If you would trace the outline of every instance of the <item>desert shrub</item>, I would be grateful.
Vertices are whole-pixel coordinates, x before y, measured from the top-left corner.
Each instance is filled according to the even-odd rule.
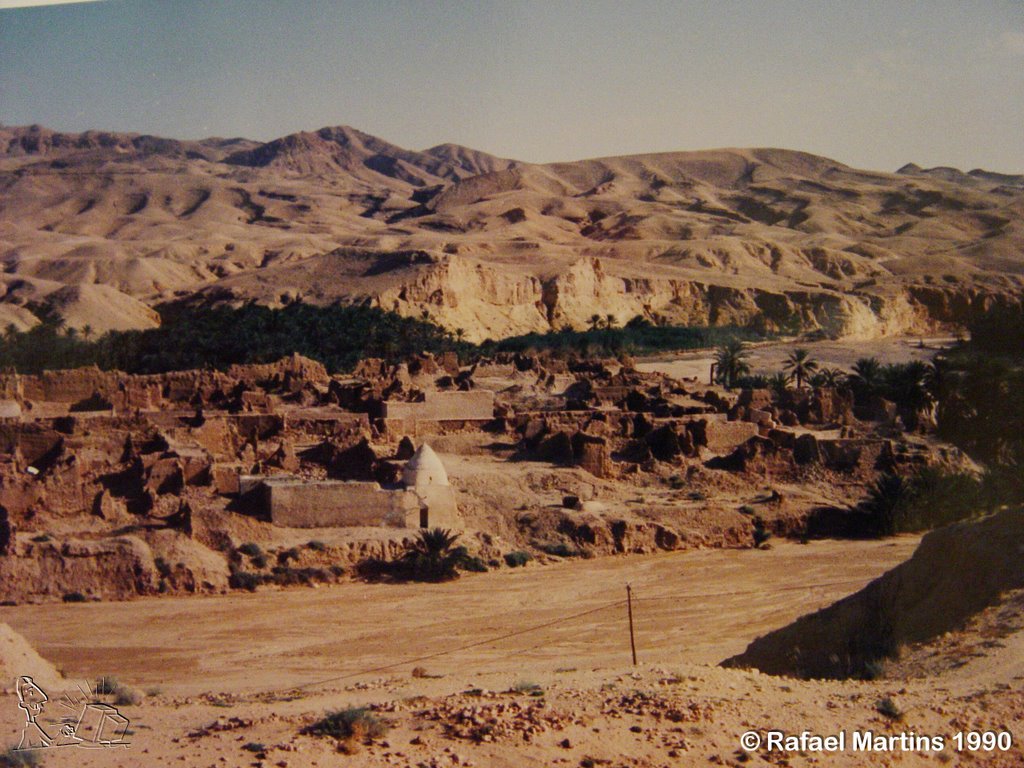
[[[117,678],[113,676],[105,675],[96,679],[94,689],[96,694],[101,695],[113,695],[120,685],[120,683]]]
[[[756,514],[756,510],[753,506],[749,505],[743,505],[739,508],[739,512],[746,515],[752,516]]]
[[[258,574],[240,570],[231,574],[229,578],[229,587],[236,589],[243,589],[254,592],[264,579]]]
[[[268,564],[268,560],[266,555],[261,553],[252,557],[251,562],[254,567],[261,569],[265,568]]]
[[[112,696],[115,704],[119,706],[136,705],[141,701],[141,696],[138,691],[122,683],[114,676],[106,675],[98,678],[95,682],[95,691],[97,695]]]
[[[292,568],[284,566],[275,566],[270,575],[262,578],[263,583],[269,582],[284,586],[297,585],[309,585],[316,582],[327,583],[333,581],[333,573],[328,569],[311,567],[303,568]]]
[[[875,680],[880,680],[885,678],[887,673],[887,663],[885,659],[873,659],[864,663],[863,668],[863,678],[870,681]]]
[[[582,552],[579,548],[573,547],[564,542],[543,542],[535,544],[536,547],[547,554],[565,558],[582,556]]]
[[[242,749],[254,753],[259,753],[265,751],[265,745],[261,743],[255,742],[248,742],[242,746]]]
[[[526,680],[522,680],[513,685],[512,690],[517,693],[530,695],[531,696],[541,696],[544,692],[542,686],[534,682]]]
[[[881,714],[889,719],[898,721],[903,719],[904,714],[902,710],[893,699],[886,697],[876,702],[875,709]]]
[[[62,598],[63,602],[68,603],[82,603],[87,602],[88,598],[80,592],[75,591],[73,592],[65,593]]]
[[[524,551],[515,551],[504,554],[504,560],[509,567],[518,567],[525,566],[526,563],[533,559],[532,555]]]
[[[487,564],[480,558],[476,556],[468,556],[462,562],[459,567],[468,572],[474,572],[481,573],[489,571]]]
[[[764,520],[759,517],[755,517],[753,521],[753,542],[755,548],[762,548],[771,536],[771,532],[767,530]]]
[[[155,567],[160,576],[165,578],[170,576],[172,570],[171,567],[163,557],[156,557],[154,560]]]
[[[127,706],[140,704],[141,698],[140,694],[133,689],[123,685],[118,687],[114,693],[114,703],[118,706]]]
[[[329,713],[303,730],[306,734],[329,736],[341,740],[348,739],[354,736],[374,739],[383,737],[388,731],[388,723],[372,714],[367,708],[349,708]]]
[[[47,542],[51,540],[51,536],[46,533],[41,533],[43,534],[36,535],[31,538],[31,541],[35,543],[43,543]]]
[[[242,554],[249,556],[251,558],[262,556],[264,554],[260,546],[257,544],[249,542],[241,545],[237,548],[237,551]]]
[[[322,552],[327,550],[327,546],[324,542],[317,540],[311,540],[306,545],[308,549],[318,552]]]
[[[300,557],[300,553],[298,549],[294,547],[277,553],[277,561],[279,565],[286,565],[289,561],[293,560],[297,561]]]

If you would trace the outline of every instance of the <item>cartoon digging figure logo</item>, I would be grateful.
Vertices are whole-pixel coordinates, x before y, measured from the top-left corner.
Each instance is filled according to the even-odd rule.
[[[37,720],[50,699],[47,694],[29,676],[21,676],[16,683],[18,707],[24,710],[26,721],[17,750],[33,750],[47,748],[69,747],[98,748],[129,746],[126,733],[130,722],[113,706],[96,700],[95,691],[79,689],[81,696],[65,693],[59,701],[60,706],[69,711],[60,717],[60,725],[53,734]]]

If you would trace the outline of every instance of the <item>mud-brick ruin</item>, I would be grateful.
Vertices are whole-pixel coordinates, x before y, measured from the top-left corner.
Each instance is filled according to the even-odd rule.
[[[246,493],[258,494],[264,514],[277,526],[302,528],[387,526],[401,528],[443,527],[450,530],[458,530],[464,527],[458,513],[457,503],[442,463],[430,446],[424,443],[406,463],[399,483],[384,487],[377,482],[326,480],[312,480],[293,475],[246,476],[240,477],[240,486]]]
[[[838,534],[857,523],[850,508],[881,471],[902,465],[965,460],[929,435],[927,414],[902,414],[885,400],[855,409],[851,399],[832,389],[726,391],[701,382],[636,371],[631,361],[584,362],[515,354],[462,367],[454,356],[419,356],[399,365],[364,360],[350,376],[330,375],[319,363],[296,356],[272,364],[135,376],[89,369],[0,378],[0,600],[57,600],[76,592],[89,599],[333,581],[357,577],[366,561],[397,558],[422,526],[458,531],[461,543],[491,567],[505,567],[503,555],[519,550],[530,552],[535,560],[711,546],[750,547],[756,530],[782,535]]]

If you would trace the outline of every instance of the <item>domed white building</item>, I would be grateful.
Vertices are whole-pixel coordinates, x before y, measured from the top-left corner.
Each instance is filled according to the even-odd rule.
[[[440,459],[430,446],[424,443],[407,462],[402,472],[402,481],[407,491],[415,495],[419,505],[419,514],[418,523],[420,528],[441,527],[451,529],[461,529],[463,525],[458,510],[453,490],[450,486],[447,473]]]
[[[417,488],[427,486],[450,486],[446,471],[440,459],[430,446],[424,442],[408,461],[403,470],[402,479],[404,485],[408,488]]]

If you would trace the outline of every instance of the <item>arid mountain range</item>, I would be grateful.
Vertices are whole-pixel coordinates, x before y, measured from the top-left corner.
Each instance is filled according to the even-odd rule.
[[[27,328],[48,315],[93,331],[152,327],[160,321],[152,307],[170,300],[238,303],[253,299],[276,307],[292,301],[364,303],[435,321],[474,340],[587,324],[592,314],[611,315],[621,324],[640,314],[656,322],[820,329],[830,334],[861,337],[920,332],[961,321],[993,301],[1020,301],[1024,291],[1024,176],[907,165],[895,173],[863,171],[823,157],[781,149],[731,149],[639,155],[540,165],[504,159],[450,143],[415,152],[344,126],[300,133],[264,143],[242,139],[176,140],[106,131],[66,134],[33,127],[0,127],[0,323]]]

